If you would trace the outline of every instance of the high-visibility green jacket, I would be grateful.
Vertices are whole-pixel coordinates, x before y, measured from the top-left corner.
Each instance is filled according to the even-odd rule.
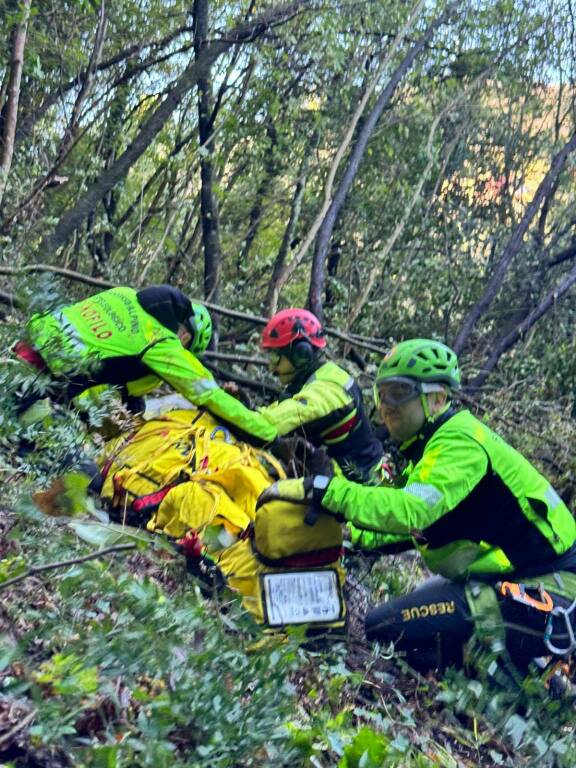
[[[65,380],[70,398],[89,387],[100,384],[125,385],[131,395],[139,395],[152,390],[164,381],[197,406],[202,406],[244,432],[264,442],[273,441],[278,434],[275,426],[220,388],[211,374],[192,353],[183,347],[176,334],[143,309],[133,288],[120,287],[98,293],[91,297],[48,314],[33,316],[27,326],[29,340],[39,352],[53,374]]]
[[[571,513],[551,485],[524,457],[467,410],[462,410],[443,421],[425,443],[421,457],[406,471],[406,482],[403,488],[364,487],[340,478],[331,480],[322,503],[331,511],[340,513],[358,529],[365,531],[360,538],[362,546],[379,547],[382,543],[409,535],[431,570],[449,578],[510,573],[528,568],[545,570],[558,556],[568,551],[576,543],[576,523]]]
[[[288,398],[258,410],[251,410],[219,387],[212,375],[195,356],[183,347],[177,335],[144,309],[135,290],[127,287],[120,287],[98,293],[89,298],[51,313],[33,316],[28,324],[29,340],[38,351],[53,374],[63,379],[70,399],[88,387],[105,384],[126,386],[129,394],[140,395],[150,391],[164,381],[197,406],[205,407],[243,436],[267,443],[278,437],[300,431],[314,443],[326,445],[330,454],[346,469],[347,465],[360,468],[359,476],[363,476],[376,464],[382,453],[381,445],[372,434],[363,409],[360,390],[352,377],[333,363],[325,363],[305,382],[299,392]]]
[[[279,436],[295,433],[300,433],[316,446],[325,446],[329,456],[336,460],[346,475],[365,482],[369,480],[370,472],[382,459],[383,449],[379,440],[374,436],[363,406],[361,390],[353,377],[333,362],[325,362],[317,368],[294,394],[259,410],[260,414],[275,426]]]

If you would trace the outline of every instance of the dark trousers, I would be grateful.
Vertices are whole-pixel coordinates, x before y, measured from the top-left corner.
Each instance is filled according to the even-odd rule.
[[[386,643],[393,642],[397,651],[402,652],[409,664],[419,671],[424,672],[434,669],[462,665],[463,647],[473,634],[474,624],[465,594],[464,584],[447,580],[440,577],[432,577],[410,594],[393,599],[367,613],[365,624],[366,636],[370,640]],[[548,614],[506,598],[501,598],[500,607],[506,632],[506,645],[512,659],[519,667],[525,667],[533,658],[549,654],[543,639]],[[567,635],[560,625],[555,623],[552,641],[560,647],[567,645]],[[553,595],[555,602],[566,605],[567,601]]]

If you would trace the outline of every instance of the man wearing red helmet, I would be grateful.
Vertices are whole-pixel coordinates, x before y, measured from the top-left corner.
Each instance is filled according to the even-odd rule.
[[[382,445],[373,434],[364,410],[360,388],[352,376],[336,364],[323,359],[322,351],[326,346],[324,331],[318,319],[309,311],[297,307],[281,311],[272,317],[264,328],[261,346],[270,354],[270,369],[286,387],[284,395],[279,401],[259,409],[259,413],[276,428],[278,436],[299,433],[316,446],[324,445],[329,456],[337,461],[346,476],[367,483],[371,478],[371,472],[381,463],[383,452]]]

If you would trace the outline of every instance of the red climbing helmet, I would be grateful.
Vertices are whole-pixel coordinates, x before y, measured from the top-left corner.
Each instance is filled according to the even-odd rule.
[[[313,346],[320,349],[326,347],[326,341],[322,325],[315,315],[305,309],[297,308],[289,308],[281,311],[274,315],[268,322],[263,331],[261,345],[264,349],[286,348],[295,341],[301,339],[308,341]]]

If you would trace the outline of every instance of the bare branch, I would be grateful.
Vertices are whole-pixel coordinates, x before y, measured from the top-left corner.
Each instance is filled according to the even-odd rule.
[[[19,722],[11,729],[5,733],[0,736],[0,745],[7,743],[18,733],[26,728],[34,719],[37,714],[37,709],[34,709],[30,712]]]
[[[543,200],[550,192],[555,183],[557,177],[563,169],[568,157],[576,147],[576,132],[554,157],[546,175],[539,185],[533,198],[520,222],[510,237],[486,287],[483,295],[476,303],[464,321],[453,344],[455,351],[460,352],[466,343],[478,321],[486,311],[499,291],[512,261],[522,246],[525,235]]]
[[[93,277],[67,269],[44,264],[31,264],[19,268],[0,266],[0,274],[15,276],[25,273],[44,272],[51,272],[72,280],[104,289],[118,287],[117,283],[102,279]],[[221,315],[244,321],[252,322],[256,325],[265,325],[269,318],[226,308],[210,302],[199,299],[211,312]],[[331,328],[325,328],[326,334],[356,346],[384,355],[388,351],[380,346],[361,339],[356,336],[351,336]],[[0,302],[18,307],[20,304],[14,295],[0,292]]]
[[[47,571],[63,568],[76,564],[99,558],[105,555],[118,552],[132,550],[136,548],[136,544],[129,543],[111,546],[97,551],[81,557],[60,561],[39,566],[34,566],[30,568],[25,572],[17,576],[0,583],[0,591],[5,589],[28,578]]]

